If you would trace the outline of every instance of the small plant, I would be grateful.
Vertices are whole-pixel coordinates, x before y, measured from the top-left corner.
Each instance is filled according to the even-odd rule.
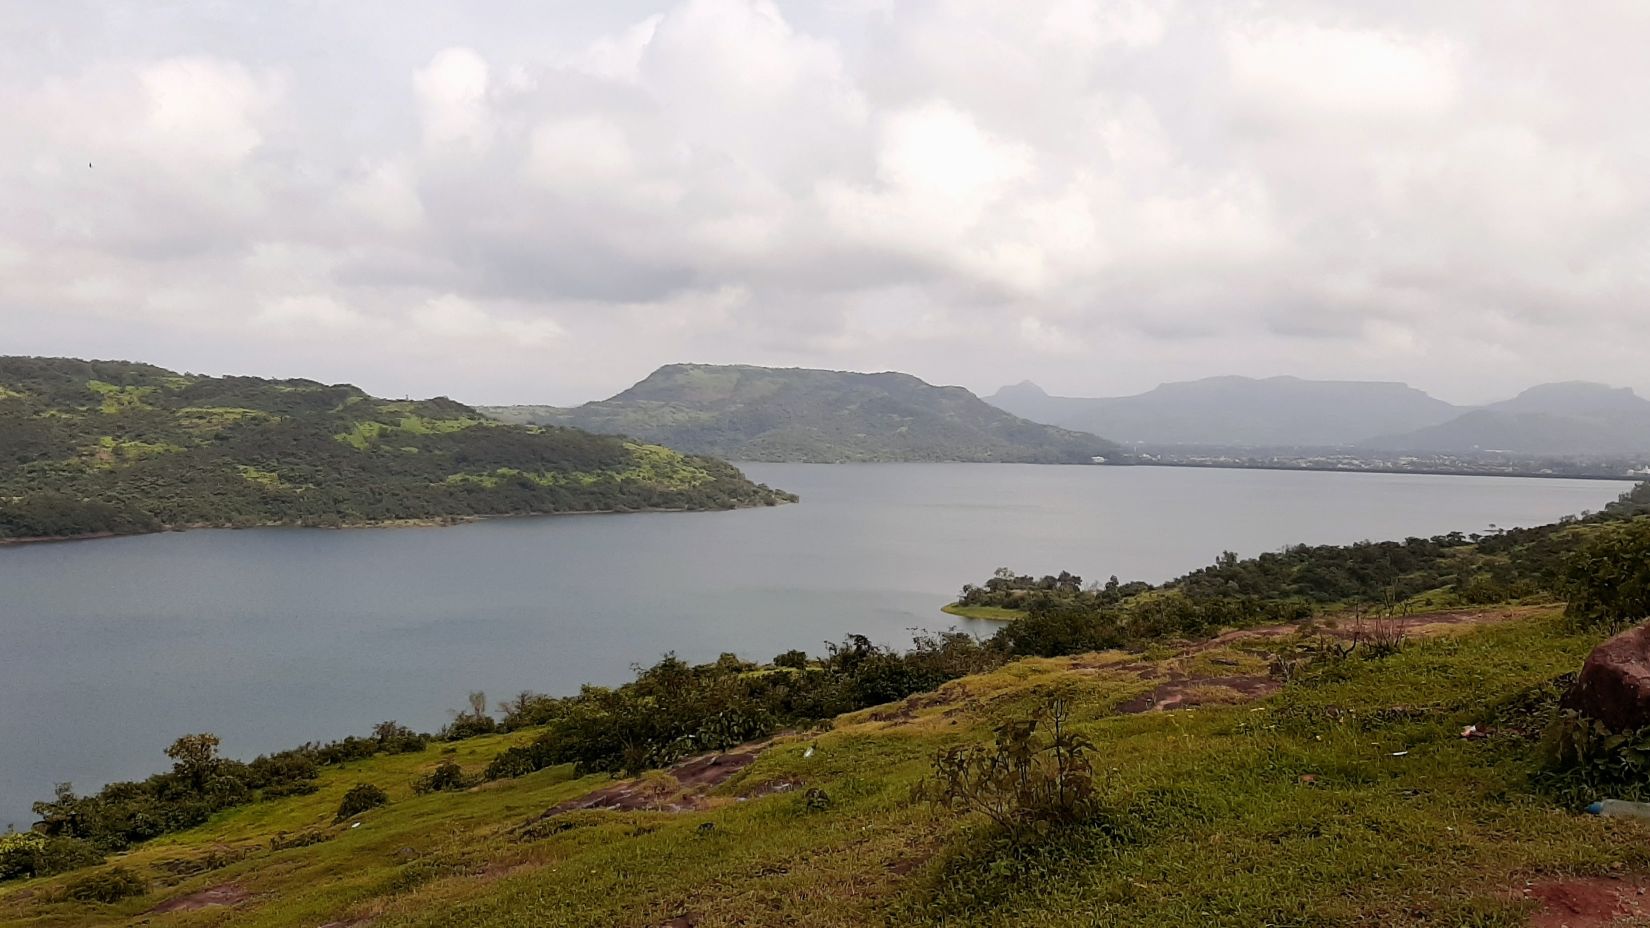
[[[1095,748],[1088,738],[1069,730],[1069,707],[1064,699],[1056,696],[1027,719],[1010,721],[996,727],[994,744],[955,747],[938,752],[931,776],[917,785],[916,798],[955,813],[984,815],[1017,844],[1056,827],[1073,825],[1091,818],[1097,810],[1093,767],[1088,758]]]
[[[147,884],[139,875],[125,868],[117,866],[105,871],[89,873],[72,880],[65,886],[64,892],[68,898],[78,901],[111,904],[131,897],[143,895],[147,890]]]
[[[1650,785],[1650,727],[1630,732],[1615,732],[1598,720],[1587,718],[1571,708],[1560,711],[1546,729],[1545,742],[1550,778],[1562,791],[1591,792],[1606,789],[1619,798],[1637,798],[1643,796]]]
[[[340,822],[366,811],[386,804],[390,801],[384,790],[373,784],[362,783],[354,786],[343,796],[334,821]]]

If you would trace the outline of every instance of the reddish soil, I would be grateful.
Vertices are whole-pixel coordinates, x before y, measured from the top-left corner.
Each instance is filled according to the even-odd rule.
[[[150,910],[150,914],[160,914],[181,911],[193,911],[212,906],[234,906],[250,898],[250,893],[238,884],[229,883],[168,900]]]
[[[1617,926],[1650,924],[1650,896],[1645,895],[1648,881],[1642,878],[1631,881],[1612,877],[1584,877],[1535,883],[1523,890],[1523,896],[1539,903],[1541,907],[1529,920],[1530,928],[1603,928],[1607,926]]]
[[[549,818],[566,812],[584,810],[605,810],[628,811],[646,810],[680,812],[705,808],[705,794],[753,763],[769,742],[759,744],[742,746],[729,752],[703,755],[685,761],[667,771],[679,789],[665,795],[659,794],[658,781],[646,778],[622,781],[554,806],[541,815],[539,819]]]

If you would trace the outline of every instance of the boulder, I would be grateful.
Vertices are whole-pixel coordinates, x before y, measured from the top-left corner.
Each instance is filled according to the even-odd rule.
[[[1584,717],[1598,720],[1614,732],[1627,732],[1650,726],[1650,625],[1642,625],[1622,633],[1597,646],[1588,656],[1578,677],[1560,703],[1563,708],[1576,710]]]

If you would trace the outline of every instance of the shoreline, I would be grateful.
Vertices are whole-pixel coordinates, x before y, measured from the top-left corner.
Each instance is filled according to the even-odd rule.
[[[236,530],[281,528],[343,531],[350,530],[400,528],[444,528],[493,520],[566,516],[581,516],[707,512],[725,512],[772,508],[792,504],[785,499],[771,504],[756,504],[719,508],[693,509],[684,507],[629,509],[576,510],[500,513],[343,523],[335,525],[316,525],[297,522],[205,523],[166,525],[152,531],[124,533],[104,532],[64,536],[31,536],[0,538],[0,548],[127,538],[197,530]]]
[[[1253,470],[1324,473],[1412,475],[1477,477],[1501,477],[1517,479],[1559,479],[1627,482],[1635,484],[1650,481],[1650,476],[1586,474],[1544,473],[1523,471],[1467,470],[1435,468],[1415,468],[1381,467],[1354,468],[1323,466],[1300,466],[1281,464],[1243,464],[1152,461],[1134,461],[1122,466],[1228,470]]]

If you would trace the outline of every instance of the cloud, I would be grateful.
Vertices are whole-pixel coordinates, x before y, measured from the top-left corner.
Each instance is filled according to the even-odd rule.
[[[57,39],[11,49],[0,74],[0,185],[0,316],[11,350],[119,354],[187,367],[353,379],[386,392],[566,403],[612,392],[669,360],[706,360],[899,369],[984,390],[1031,375],[1065,392],[1125,392],[1177,377],[1232,373],[1409,379],[1454,400],[1484,400],[1542,379],[1600,378],[1648,390],[1634,346],[1647,332],[1650,133],[1634,118],[1650,66],[1634,44],[1650,14],[1625,3],[1506,16],[1494,3],[1309,5],[1283,0],[1224,5],[1148,0],[912,0],[821,4],[768,0],[657,0],[538,8],[511,19],[410,0],[392,25],[279,0],[254,12],[180,9],[163,16],[35,14]]]
[[[488,102],[490,75],[488,63],[476,52],[470,48],[452,47],[441,51],[413,77],[426,144],[437,146],[460,144],[478,149],[485,148],[491,139],[493,128]]]
[[[1432,117],[1449,112],[1458,102],[1460,88],[1452,48],[1444,41],[1385,30],[1335,27],[1281,20],[1236,26],[1226,38],[1232,88],[1240,103],[1277,119],[1296,121]]]

